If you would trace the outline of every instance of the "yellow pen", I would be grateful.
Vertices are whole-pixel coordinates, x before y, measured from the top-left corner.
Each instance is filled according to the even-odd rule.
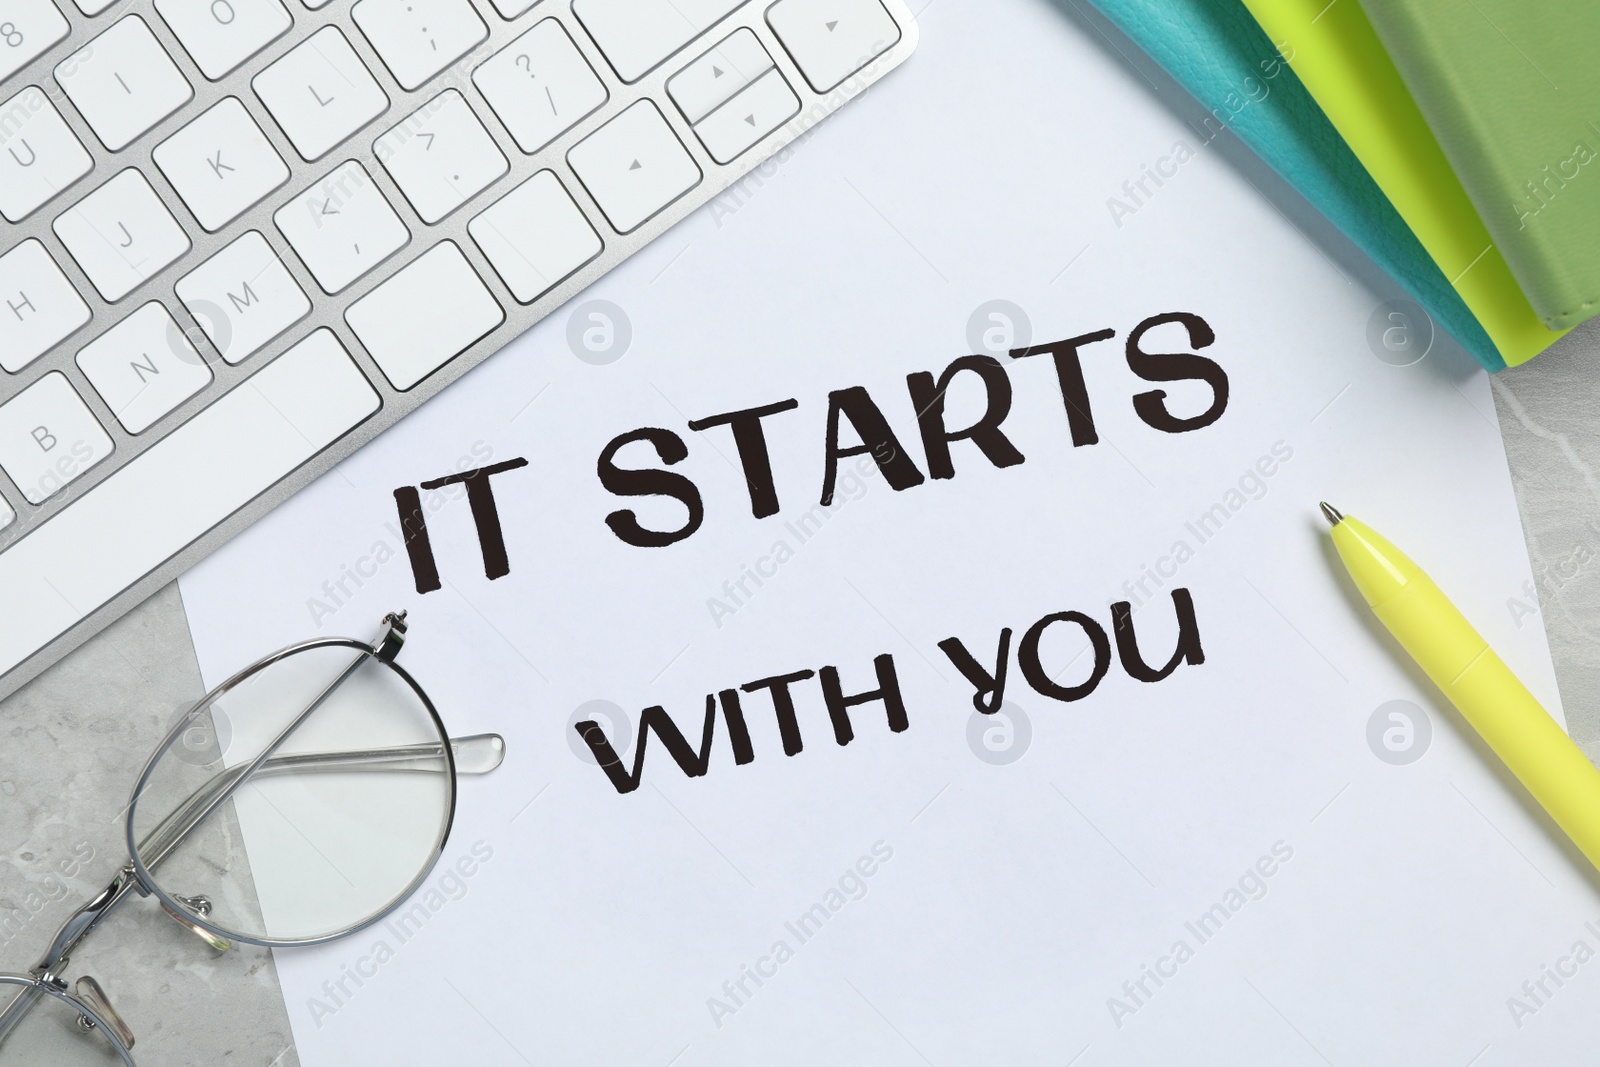
[[[1600,772],[1435,584],[1413,561],[1360,521],[1343,515],[1325,502],[1319,506],[1332,526],[1332,539],[1349,574],[1375,614],[1437,686],[1591,862],[1600,868]]]

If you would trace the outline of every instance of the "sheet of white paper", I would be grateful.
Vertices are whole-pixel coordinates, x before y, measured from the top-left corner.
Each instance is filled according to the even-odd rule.
[[[340,944],[277,956],[303,1063],[343,1063],[958,1064],[1569,1062],[1589,1045],[1600,974],[1600,904],[1587,869],[1368,620],[1337,570],[1314,502],[1323,497],[1364,516],[1413,551],[1554,711],[1558,698],[1486,379],[1445,343],[1408,368],[1376,359],[1366,338],[1379,297],[1352,283],[1097,44],[1044,0],[940,0],[924,13],[921,51],[894,76],[194,570],[182,582],[201,664],[209,682],[271,648],[317,634],[368,635],[386,610],[412,611],[405,660],[458,733],[502,731],[510,753],[500,772],[463,784],[455,832],[438,873],[403,915]],[[951,445],[955,476],[896,491],[864,456],[842,461],[837,504],[819,509],[829,392],[863,386],[921,473],[929,469],[906,379],[972,353],[968,320],[994,299],[1024,309],[1032,344],[1114,329],[1082,358],[1099,443],[1074,447],[1050,356],[1009,364],[1014,406],[1000,428],[1026,461],[999,469],[969,440]],[[792,685],[802,751],[785,756],[770,691],[742,695],[754,760],[738,765],[720,714],[706,774],[688,778],[653,737],[638,790],[621,794],[584,752],[572,722],[592,716],[631,743],[641,710],[659,704],[698,746],[708,693],[834,665],[846,694],[874,688],[873,657],[892,655],[908,722],[896,733],[881,702],[852,708],[850,744],[837,744],[815,675]],[[1112,602],[1131,601],[1143,658],[1160,665],[1174,648],[1176,589],[1190,594],[1205,658],[1151,684],[1134,680],[1115,656],[1094,692],[1070,704],[1040,694],[1018,664],[1023,633],[1049,614],[1081,611],[1110,633]],[[1146,425],[1130,398],[1159,387],[1179,416],[1205,411],[1214,394],[1199,381],[1151,385],[1131,372],[1122,344],[1145,318],[1179,310],[1204,317],[1230,388],[1225,412],[1208,427],[1174,435]],[[626,545],[604,521],[621,508],[658,530],[684,522],[677,502],[608,494],[595,465],[611,439],[642,426],[677,434],[705,509],[701,529],[665,549]],[[442,589],[419,596],[398,529],[394,489],[521,456],[529,463],[492,479],[511,572],[489,582],[464,492],[423,493]],[[756,520],[729,428],[691,432],[689,420],[793,398],[799,407],[764,421],[781,511]],[[992,668],[1001,627],[1014,631],[1004,710],[988,719],[939,642],[955,636]],[[622,309],[632,336],[612,363],[574,356],[595,299]],[[1065,685],[1089,675],[1082,632],[1064,623],[1046,633],[1038,658]],[[1171,173],[1117,223],[1106,202],[1157,165]],[[975,379],[952,388],[949,426],[977,412]],[[1152,351],[1186,351],[1177,325],[1150,334]],[[633,443],[618,462],[657,467],[648,445]]]

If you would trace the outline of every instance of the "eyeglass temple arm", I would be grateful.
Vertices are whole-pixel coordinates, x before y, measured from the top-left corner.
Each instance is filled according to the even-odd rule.
[[[362,769],[439,772],[443,746],[435,741],[418,744],[374,749],[280,755],[259,763],[243,764],[222,772],[194,792],[140,843],[139,854],[149,870],[161,862],[228,797],[238,790],[246,777],[262,778],[284,773]],[[458,774],[487,775],[503,762],[506,746],[502,736],[490,733],[449,739]]]
[[[268,760],[257,773],[257,777],[297,770],[341,770],[370,767],[393,770],[438,771],[442,747],[437,741],[372,749],[284,755]],[[498,768],[505,755],[505,742],[499,734],[489,733],[452,738],[449,742],[458,774],[480,775],[489,773]]]

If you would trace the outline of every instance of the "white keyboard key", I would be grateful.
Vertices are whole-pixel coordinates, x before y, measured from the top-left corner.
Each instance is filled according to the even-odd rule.
[[[15,513],[6,502],[3,498],[0,498],[0,530],[3,530],[10,526],[15,519]]]
[[[603,245],[597,233],[552,171],[544,170],[530,178],[470,222],[468,231],[519,303],[531,303],[599,255]]]
[[[276,224],[325,291],[331,295],[340,292],[406,244],[410,234],[361,163],[350,161],[340,166],[316,184],[294,197],[273,215]]]
[[[523,151],[532,155],[608,101],[608,91],[557,20],[547,18],[519,37],[474,71],[472,79]]]
[[[568,151],[568,162],[619,234],[631,232],[700,182],[701,171],[651,100],[640,100]]]
[[[257,94],[298,151],[308,162],[318,159],[387,109],[388,99],[338,28],[326,26],[254,77],[252,84]]]
[[[691,125],[698,122],[773,67],[773,60],[750,29],[742,28],[668,80],[666,89]]]
[[[155,0],[155,7],[205,76],[211,80],[220,79],[288,30],[292,24],[291,16],[279,0]]]
[[[228,517],[379,409],[380,399],[329,330],[317,331],[175,430],[0,554],[0,604],[20,606],[0,613],[0,673],[6,672]]]
[[[900,29],[879,0],[779,0],[767,10],[767,21],[810,84],[818,93],[829,92],[900,40]]]
[[[130,169],[124,170],[55,219],[53,230],[105,300],[115,303],[188,251],[190,240],[140,172]]]
[[[39,240],[29,238],[0,258],[0,367],[15,374],[90,320],[90,310]]]
[[[779,71],[774,69],[697,124],[694,129],[709,153],[718,163],[726,164],[747,150],[799,112],[801,103]]]
[[[8,77],[68,35],[70,26],[57,7],[48,0],[5,0],[0,6],[0,81]]]
[[[155,148],[152,157],[204,229],[215,232],[289,179],[289,169],[238,99],[228,96]]]
[[[491,0],[496,10],[502,18],[508,21],[515,19],[532,7],[538,0]]]
[[[192,88],[141,17],[129,14],[55,67],[55,78],[108,150],[117,152],[190,100]]]
[[[424,222],[434,224],[510,170],[508,161],[458,91],[450,89],[431,100],[374,142],[374,153]]]
[[[261,233],[251,230],[182,278],[175,287],[177,295],[208,335],[209,339],[228,363],[239,364],[302,319],[311,311],[311,303]]]
[[[212,372],[160,302],[147,303],[84,347],[75,359],[88,380],[127,431],[137,435],[211,383]]]
[[[0,127],[4,132],[0,155],[0,212],[9,222],[18,222],[92,170],[92,158],[42,91],[30,86],[0,105]]]
[[[352,330],[396,389],[408,390],[504,321],[504,312],[454,242],[444,240],[346,308],[345,317]]]
[[[744,0],[575,0],[573,10],[622,79],[629,82],[636,80],[741,5]]]
[[[357,0],[350,14],[397,81],[407,91],[414,90],[485,39],[488,34],[487,27],[467,0]]]
[[[49,373],[0,407],[0,466],[30,503],[40,504],[110,454],[115,446],[61,371]]]

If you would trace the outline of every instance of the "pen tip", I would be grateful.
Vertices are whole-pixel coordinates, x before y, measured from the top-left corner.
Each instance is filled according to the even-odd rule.
[[[1325,502],[1319,502],[1320,510],[1331,526],[1336,526],[1342,521],[1343,517],[1342,513],[1324,501]]]

